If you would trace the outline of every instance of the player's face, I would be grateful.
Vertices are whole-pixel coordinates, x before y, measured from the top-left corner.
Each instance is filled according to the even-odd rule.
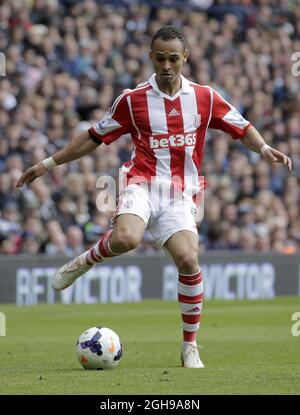
[[[174,83],[179,79],[182,69],[183,64],[187,59],[187,52],[183,45],[179,39],[175,39],[165,40],[159,38],[154,41],[152,48],[150,52],[150,56],[153,62],[155,73],[156,71],[156,77],[158,82],[163,85],[170,85]]]

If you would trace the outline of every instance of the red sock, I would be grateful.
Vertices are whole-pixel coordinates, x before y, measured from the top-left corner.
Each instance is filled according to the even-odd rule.
[[[108,258],[120,255],[121,254],[114,253],[111,249],[109,244],[109,240],[112,233],[112,229],[110,229],[103,235],[97,243],[97,244],[93,246],[90,250],[86,252],[86,262],[88,265],[92,265],[97,263],[102,262],[107,258]]]
[[[182,316],[183,328],[183,340],[189,342],[196,341],[196,335],[198,330],[200,326],[200,316],[202,307],[203,289],[203,280],[201,270],[200,270],[195,274],[187,275],[183,274],[179,274],[178,289],[178,299],[180,304]]]

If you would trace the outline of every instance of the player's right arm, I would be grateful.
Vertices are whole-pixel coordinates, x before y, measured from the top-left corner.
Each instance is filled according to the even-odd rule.
[[[17,183],[16,187],[20,188],[25,184],[30,184],[32,181],[41,176],[50,169],[54,167],[77,159],[89,153],[98,147],[102,142],[108,144],[116,140],[122,135],[130,132],[132,125],[130,112],[127,99],[127,94],[125,93],[116,99],[113,105],[102,120],[85,132],[76,137],[68,146],[54,154],[53,156],[29,168],[22,174]]]

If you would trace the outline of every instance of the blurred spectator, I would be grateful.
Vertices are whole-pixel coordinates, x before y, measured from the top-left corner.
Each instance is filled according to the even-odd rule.
[[[46,245],[45,249],[45,253],[52,256],[62,254],[60,255],[66,254],[67,244],[66,238],[64,234],[62,233],[58,233],[51,236],[50,235],[49,241]]]
[[[205,198],[205,218],[199,226],[199,249],[239,249],[293,253],[300,249],[299,181],[300,165],[300,81],[291,74],[292,54],[300,49],[300,1],[281,2],[280,7],[272,0],[248,2],[200,0],[178,1],[98,1],[40,0],[35,2],[2,2],[0,6],[0,50],[6,55],[6,76],[0,79],[0,253],[8,254],[45,252],[52,255],[61,254],[76,255],[96,241],[109,225],[112,213],[99,212],[96,204],[98,195],[97,180],[102,174],[117,177],[120,164],[130,159],[132,148],[130,137],[126,136],[109,146],[103,146],[81,160],[56,168],[27,188],[16,191],[15,183],[23,170],[65,146],[72,138],[101,118],[124,88],[132,88],[149,77],[153,70],[148,57],[148,45],[151,37],[162,24],[174,24],[181,27],[189,46],[189,57],[183,73],[197,83],[211,85],[217,90],[257,127],[267,142],[291,156],[295,167],[291,174],[282,166],[268,164],[257,155],[248,151],[237,141],[216,130],[208,130],[202,172],[208,182]],[[138,250],[148,255],[158,251],[147,232]]]
[[[70,256],[76,256],[82,253],[83,251],[83,233],[79,226],[70,226],[67,230],[67,245],[66,254]]]
[[[38,253],[39,252],[39,248],[40,246],[38,238],[32,233],[30,232],[26,232],[22,235],[22,239],[21,250],[22,254],[31,254],[33,255]]]

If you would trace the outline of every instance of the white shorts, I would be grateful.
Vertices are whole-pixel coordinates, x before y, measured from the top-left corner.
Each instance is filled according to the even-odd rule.
[[[191,201],[185,200],[167,201],[164,203],[161,202],[161,198],[154,194],[149,192],[147,183],[140,184],[130,184],[120,195],[118,203],[118,209],[115,216],[123,214],[133,214],[138,216],[143,219],[145,226],[151,233],[156,243],[163,246],[168,239],[175,233],[179,231],[186,230],[190,231],[198,235],[197,227],[195,218],[196,212],[196,205]]]

